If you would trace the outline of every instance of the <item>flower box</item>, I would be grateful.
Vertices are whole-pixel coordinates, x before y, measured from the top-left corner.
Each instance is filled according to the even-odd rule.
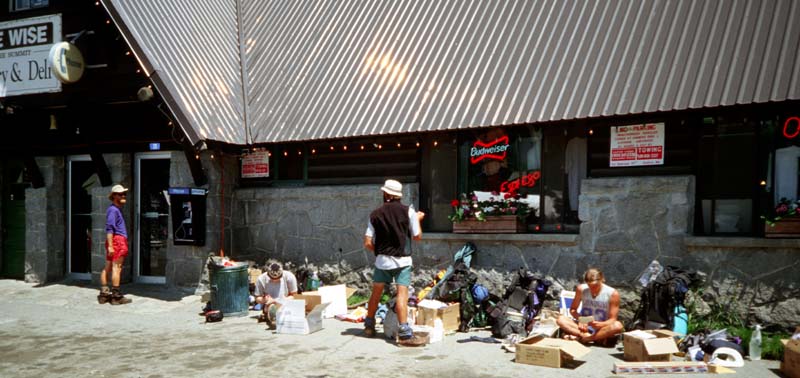
[[[773,225],[765,222],[765,237],[770,238],[783,238],[800,237],[800,217],[792,217],[788,218],[783,218],[774,222]]]
[[[485,221],[480,221],[473,218],[465,219],[459,222],[453,223],[453,233],[516,233],[525,232],[527,228],[524,222],[519,219],[516,215],[503,215],[501,216],[487,216]]]

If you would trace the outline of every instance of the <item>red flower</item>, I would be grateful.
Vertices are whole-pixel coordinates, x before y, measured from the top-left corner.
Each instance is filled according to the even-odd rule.
[[[505,193],[504,195],[504,199],[508,199],[512,197],[512,194],[510,193]]]
[[[451,201],[451,207],[458,207],[460,203],[459,200],[455,200],[455,199]]]

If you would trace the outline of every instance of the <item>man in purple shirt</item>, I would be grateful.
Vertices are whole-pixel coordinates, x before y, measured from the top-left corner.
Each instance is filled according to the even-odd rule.
[[[98,297],[99,304],[110,303],[116,305],[131,303],[131,299],[124,297],[119,288],[122,268],[124,260],[128,253],[127,234],[125,222],[120,209],[126,202],[126,196],[128,189],[120,185],[114,185],[108,197],[112,202],[107,211],[105,231],[106,233],[106,262],[105,267],[100,276],[101,287],[101,291]],[[112,288],[109,290],[107,277],[110,271],[112,275]]]

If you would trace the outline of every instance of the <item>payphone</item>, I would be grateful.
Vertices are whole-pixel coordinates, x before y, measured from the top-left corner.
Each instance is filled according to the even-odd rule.
[[[190,245],[201,246],[205,244],[206,200],[207,190],[202,188],[169,188],[168,192],[170,196],[172,221],[172,233],[174,245]]]

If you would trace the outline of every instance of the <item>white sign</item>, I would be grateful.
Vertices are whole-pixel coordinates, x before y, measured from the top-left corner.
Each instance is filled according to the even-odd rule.
[[[52,70],[58,80],[64,83],[73,83],[78,81],[82,76],[85,66],[83,57],[79,49],[74,45],[68,42],[60,42],[52,45],[49,55]]]
[[[266,151],[258,151],[243,155],[242,160],[241,178],[260,178],[269,177],[269,153]]]
[[[639,166],[660,165],[664,165],[664,153],[665,127],[664,123],[653,123],[647,124],[620,126],[611,127],[610,154],[610,167],[622,167]]]
[[[61,23],[61,14],[52,15],[16,20],[5,22],[0,22],[0,98],[34,93],[57,92],[61,90],[61,83],[52,72],[49,57],[50,49],[53,43],[60,42],[62,38]]]

